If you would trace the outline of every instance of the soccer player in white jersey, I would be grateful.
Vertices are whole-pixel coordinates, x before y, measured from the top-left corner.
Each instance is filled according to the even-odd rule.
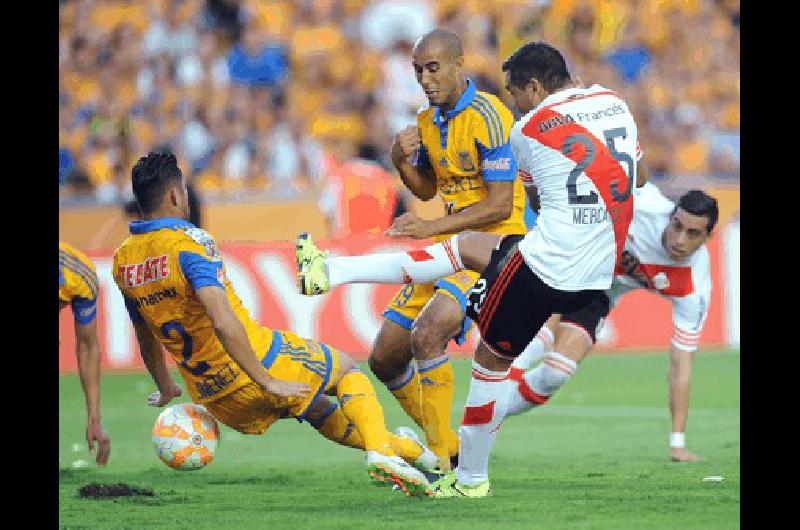
[[[670,367],[668,372],[671,425],[669,449],[670,458],[675,461],[696,461],[702,458],[686,450],[685,431],[688,416],[690,383],[693,354],[697,351],[699,340],[708,312],[712,285],[708,252],[704,244],[712,236],[718,217],[717,200],[700,190],[692,190],[682,195],[676,204],[664,197],[654,185],[646,184],[636,195],[633,219],[612,286],[606,293],[607,299],[565,315],[544,327],[542,335],[555,334],[553,349],[578,363],[587,355],[595,342],[595,333],[601,321],[624,294],[636,289],[646,289],[672,301],[674,331],[670,349]],[[516,382],[511,392],[507,415],[518,414],[546,402],[552,396],[539,385],[540,378],[536,372],[554,361],[545,355],[542,365],[525,373],[536,361],[535,356],[522,354],[512,364],[509,379]]]
[[[434,484],[437,497],[485,497],[491,493],[487,463],[497,430],[505,414],[509,396],[507,381],[510,365],[553,313],[570,314],[592,303],[601,303],[612,282],[615,265],[621,254],[633,213],[632,189],[637,180],[637,127],[626,103],[615,93],[597,85],[587,88],[576,86],[558,49],[537,41],[520,47],[503,65],[507,87],[524,116],[511,130],[511,145],[527,186],[537,188],[541,206],[536,226],[524,236],[500,236],[486,233],[466,232],[420,251],[353,257],[327,258],[304,233],[297,239],[298,276],[304,293],[321,293],[343,283],[424,283],[466,268],[483,273],[469,296],[468,316],[477,322],[482,339],[475,353],[470,388],[459,434],[461,450],[457,469]],[[541,377],[547,390],[558,388],[567,378],[564,371],[546,365]],[[574,372],[577,363],[555,350],[548,356]],[[387,233],[396,238],[410,235],[395,224]]]

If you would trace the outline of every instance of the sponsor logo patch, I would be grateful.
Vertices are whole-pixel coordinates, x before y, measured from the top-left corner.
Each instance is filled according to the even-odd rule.
[[[511,166],[511,159],[507,157],[503,157],[495,160],[484,160],[481,165],[483,170],[510,170]]]

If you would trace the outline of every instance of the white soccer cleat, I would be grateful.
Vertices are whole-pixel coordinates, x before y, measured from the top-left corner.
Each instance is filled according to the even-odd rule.
[[[411,439],[423,449],[423,453],[413,464],[416,468],[424,472],[432,472],[438,465],[438,458],[420,439],[417,434],[412,428],[405,426],[401,426],[396,429],[395,434],[400,437]]]
[[[366,458],[369,474],[376,480],[383,482],[391,482],[397,485],[408,496],[424,496],[431,497],[433,493],[427,480],[422,473],[397,456],[387,456],[374,451],[368,451]]]

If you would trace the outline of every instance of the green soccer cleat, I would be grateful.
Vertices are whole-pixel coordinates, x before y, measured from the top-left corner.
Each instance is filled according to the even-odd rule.
[[[394,483],[408,496],[431,497],[433,493],[428,482],[420,471],[411,466],[397,456],[386,456],[374,451],[367,451],[367,463],[370,476],[377,481]]]
[[[328,253],[318,249],[309,234],[304,232],[299,235],[296,240],[296,255],[297,273],[299,289],[302,294],[309,296],[318,295],[328,292],[330,288],[328,276],[325,270],[324,260]]]
[[[491,496],[492,492],[490,481],[486,481],[473,487],[458,483],[455,472],[451,471],[444,475],[441,479],[431,484],[434,498],[449,498],[458,497],[479,498]]]

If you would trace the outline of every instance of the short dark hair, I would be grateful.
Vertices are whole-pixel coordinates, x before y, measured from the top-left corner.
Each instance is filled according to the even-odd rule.
[[[693,215],[704,216],[708,218],[707,233],[711,233],[718,220],[718,207],[717,200],[713,197],[700,190],[690,190],[680,197],[673,213],[674,214],[678,207]]]
[[[165,191],[172,185],[179,183],[182,177],[182,172],[178,166],[176,156],[170,151],[157,151],[149,153],[139,159],[132,169],[132,189],[138,205],[143,214],[148,214],[157,210],[161,205]]]
[[[522,89],[531,79],[537,79],[547,91],[551,92],[560,88],[571,81],[565,59],[557,49],[543,42],[532,42],[519,47],[502,65],[502,71],[510,72],[510,83]]]

